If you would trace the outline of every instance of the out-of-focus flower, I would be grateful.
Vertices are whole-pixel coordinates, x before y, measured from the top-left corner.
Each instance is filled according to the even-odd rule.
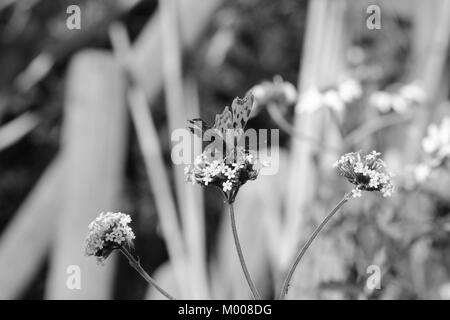
[[[340,97],[344,103],[350,103],[355,100],[360,98],[362,95],[362,91],[361,84],[357,81],[353,79],[348,79],[344,81],[338,86],[338,92]]]
[[[401,114],[407,113],[410,109],[410,105],[404,97],[396,93],[392,93],[383,91],[376,91],[370,96],[369,101],[370,105],[375,108],[381,113],[394,112]]]
[[[327,107],[337,112],[341,112],[345,109],[345,105],[344,102],[336,90],[327,90],[322,96],[322,100],[323,106]]]
[[[411,103],[419,104],[423,104],[426,100],[427,96],[423,88],[419,85],[415,83],[411,83],[405,85],[399,89],[399,94],[405,99]]]
[[[402,96],[398,94],[392,94],[391,97],[391,107],[393,111],[399,114],[404,114],[408,112],[410,108],[410,104],[408,104],[407,100]]]
[[[322,95],[316,87],[311,87],[302,93],[301,93],[298,105],[296,111],[299,113],[310,113],[314,112],[322,107],[323,103],[323,97]]]
[[[301,94],[298,106],[297,107],[297,112],[302,113],[311,113],[323,107],[329,108],[337,112],[341,112],[345,109],[346,105],[361,97],[362,95],[362,89],[360,83],[353,79],[347,79],[339,84],[335,87],[326,90],[320,91],[315,87],[311,87]]]
[[[414,167],[413,171],[415,182],[420,183],[422,183],[430,176],[431,170],[430,166],[426,165],[428,164],[421,163]]]
[[[391,109],[392,101],[391,96],[392,95],[387,92],[381,91],[377,91],[373,93],[372,93],[369,99],[369,104],[375,108],[380,112],[382,113],[386,113],[390,111]]]
[[[240,187],[250,180],[255,180],[257,177],[260,169],[263,165],[250,154],[242,148],[238,148],[236,160],[230,163],[227,159],[213,160],[203,153],[197,157],[193,165],[187,166],[185,171],[187,179],[190,182],[199,184],[202,186],[214,186],[220,188],[227,199],[231,204],[234,200]]]
[[[252,111],[250,117],[256,116],[263,108],[271,104],[284,108],[292,105],[296,103],[298,96],[296,88],[292,83],[285,81],[280,77],[275,76],[273,82],[265,81],[255,86],[250,90],[255,98],[255,106]]]
[[[425,152],[433,159],[433,162],[442,163],[450,158],[450,117],[445,117],[442,121],[440,125],[432,124],[428,127],[428,134],[422,141],[422,147]]]
[[[401,114],[406,113],[410,111],[412,107],[417,106],[423,104],[426,100],[426,93],[418,84],[414,83],[410,83],[402,86],[395,92],[383,91],[377,91],[371,94],[369,100],[369,104],[373,107],[377,109],[380,113],[395,112]]]
[[[89,231],[85,241],[85,254],[88,256],[96,256],[98,261],[101,263],[110,255],[113,250],[118,249],[125,245],[131,246],[135,236],[131,228],[128,224],[131,222],[130,216],[124,213],[102,212],[96,219],[89,224]]]
[[[339,160],[334,163],[333,167],[337,168],[339,174],[347,178],[349,182],[355,185],[355,188],[352,192],[353,197],[361,197],[361,191],[378,191],[382,193],[384,197],[388,197],[392,195],[394,187],[391,181],[393,174],[387,171],[385,162],[380,158],[381,154],[373,150],[370,154],[363,155],[359,152],[348,153],[342,156]]]
[[[446,117],[442,121],[440,125],[434,124],[429,125],[427,136],[422,141],[422,148],[425,154],[424,162],[415,165],[412,169],[412,177],[415,184],[420,184],[425,182],[430,176],[434,170],[441,167],[445,167],[447,163],[450,164],[450,117]]]

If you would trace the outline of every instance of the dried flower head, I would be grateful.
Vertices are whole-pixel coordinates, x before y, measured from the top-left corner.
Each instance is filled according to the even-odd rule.
[[[113,250],[118,249],[125,245],[132,246],[132,241],[135,237],[135,236],[132,230],[128,225],[131,221],[130,216],[124,213],[102,212],[96,219],[89,224],[89,232],[86,238],[85,245],[85,254],[88,256],[96,256],[98,261],[101,263],[108,257]]]
[[[385,162],[380,158],[381,153],[374,151],[370,153],[362,156],[360,152],[348,153],[342,156],[339,160],[334,163],[333,167],[337,168],[339,174],[347,178],[348,181],[356,186],[352,192],[353,197],[361,197],[361,191],[378,191],[382,193],[385,198],[391,196],[394,189],[391,179],[393,174],[387,171]]]

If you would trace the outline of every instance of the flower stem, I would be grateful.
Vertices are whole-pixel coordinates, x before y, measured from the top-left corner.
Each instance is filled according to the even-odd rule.
[[[170,300],[175,300],[175,298],[173,297],[158,285],[148,274],[142,267],[140,264],[127,249],[122,246],[120,250],[129,261],[130,265],[151,285],[155,287],[160,293]]]
[[[333,209],[325,218],[321,223],[314,231],[309,238],[296,257],[285,279],[279,298],[282,301],[287,294],[291,279],[297,266],[313,241],[327,223],[333,216],[349,199],[351,194],[347,193],[343,198]]]
[[[231,224],[235,245],[244,274],[253,296],[254,300],[260,300],[261,298],[252,280],[246,265],[243,255],[239,240],[236,227],[234,211],[234,208],[232,203],[228,203],[230,212]]]

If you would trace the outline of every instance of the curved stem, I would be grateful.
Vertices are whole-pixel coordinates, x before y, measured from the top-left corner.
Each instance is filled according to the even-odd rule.
[[[236,227],[234,211],[234,208],[232,203],[228,203],[230,212],[231,224],[235,245],[244,274],[253,296],[254,300],[260,300],[261,298],[252,280],[246,265],[243,255],[238,236]]]
[[[268,112],[270,116],[277,125],[284,131],[291,136],[306,140],[322,148],[323,151],[330,152],[340,152],[339,148],[332,146],[326,145],[319,140],[303,132],[298,130],[284,118],[277,106],[273,104],[269,104],[267,108]]]
[[[367,122],[359,127],[350,132],[344,139],[344,144],[347,148],[351,148],[351,147],[361,143],[365,139],[369,136],[388,127],[408,122],[412,119],[412,117],[403,115],[394,114],[390,115],[383,116]]]
[[[151,285],[155,287],[160,293],[170,300],[175,300],[175,298],[173,297],[158,285],[148,274],[142,267],[139,262],[132,255],[126,248],[122,247],[121,246],[120,250],[129,261],[130,265]]]
[[[284,299],[288,291],[291,279],[297,266],[306,252],[313,241],[327,223],[333,216],[350,198],[350,194],[346,194],[343,198],[325,218],[321,223],[314,231],[309,238],[296,257],[285,279],[280,295],[280,300]]]

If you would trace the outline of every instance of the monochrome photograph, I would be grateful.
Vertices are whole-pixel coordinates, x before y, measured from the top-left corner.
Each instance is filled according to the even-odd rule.
[[[268,317],[293,300],[450,300],[450,0],[0,0],[0,300],[183,300],[164,308],[185,320],[230,315]]]

